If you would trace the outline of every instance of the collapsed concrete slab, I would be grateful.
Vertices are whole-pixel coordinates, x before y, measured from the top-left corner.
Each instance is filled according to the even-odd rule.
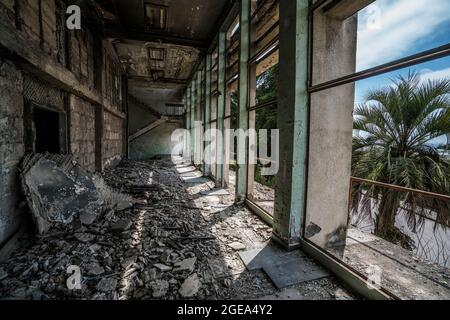
[[[45,233],[53,224],[60,223],[66,224],[71,222],[77,216],[84,212],[95,213],[99,207],[98,194],[92,178],[77,162],[74,155],[51,155],[47,153],[45,154],[31,154],[25,157],[22,165],[21,178],[22,187],[37,227],[39,234]]]

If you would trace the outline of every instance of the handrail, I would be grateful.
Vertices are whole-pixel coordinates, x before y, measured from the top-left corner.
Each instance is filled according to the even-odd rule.
[[[410,192],[419,194],[427,196],[433,198],[441,200],[449,200],[450,202],[450,196],[449,196],[442,194],[435,193],[422,190],[414,189],[400,186],[371,180],[360,178],[354,177],[350,178],[351,182],[353,182],[366,183],[378,186],[396,190],[399,191]],[[352,183],[351,184],[352,187]]]

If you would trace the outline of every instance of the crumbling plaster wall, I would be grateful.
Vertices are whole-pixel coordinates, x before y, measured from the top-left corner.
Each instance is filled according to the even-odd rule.
[[[124,120],[109,112],[105,112],[104,116],[104,120],[103,145],[103,162],[105,167],[113,166],[120,161],[124,154]]]
[[[21,210],[19,208],[19,204],[21,200],[21,196],[19,192],[18,169],[19,164],[25,152],[24,139],[23,141],[24,131],[23,123],[24,107],[22,96],[23,84],[23,79],[21,71],[17,69],[15,65],[8,61],[0,57],[0,244],[13,234],[17,229],[20,223]]]
[[[103,168],[110,164],[112,159],[123,157],[125,150],[123,141],[126,119],[122,102],[122,71],[118,63],[112,61],[112,53],[105,50],[106,40],[95,38],[96,33],[84,22],[80,31],[70,31],[65,29],[65,4],[59,0],[0,0],[0,247],[17,230],[21,222],[21,205],[23,198],[18,179],[18,169],[27,149],[26,137],[29,127],[27,101],[55,109],[65,115],[67,146],[62,152],[75,153],[84,167],[89,170],[96,170],[96,156],[101,159]],[[74,85],[83,89],[83,93],[70,90]],[[100,66],[94,57],[102,57]],[[109,111],[97,112],[101,108]],[[101,124],[97,131],[98,119]],[[95,135],[101,135],[100,139]]]
[[[95,106],[71,94],[70,101],[70,136],[71,152],[77,155],[80,163],[86,170],[95,171]]]

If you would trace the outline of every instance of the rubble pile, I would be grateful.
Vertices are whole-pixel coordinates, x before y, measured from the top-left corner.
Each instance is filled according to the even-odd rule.
[[[23,240],[22,248],[13,255],[6,264],[0,265],[0,299],[7,299],[182,299],[205,299],[256,298],[276,292],[269,279],[260,271],[247,272],[237,252],[268,241],[272,230],[242,205],[233,205],[232,199],[207,197],[187,192],[189,187],[169,160],[144,162],[124,161],[117,167],[106,171],[101,178],[115,191],[111,198],[117,198],[121,201],[106,201],[98,215],[87,211],[74,217],[70,223],[57,224],[44,234],[30,236]],[[107,198],[108,188],[98,187],[100,197]],[[81,281],[78,288],[76,282],[77,268]]]
[[[81,167],[75,160],[75,155],[52,155],[47,153],[45,154],[30,154],[26,156],[22,164],[21,177],[22,188],[26,197],[39,233],[44,233],[55,223],[70,223],[76,215],[86,211],[90,212],[94,214],[99,205],[97,191],[91,176],[81,168]]]
[[[209,225],[191,202],[191,196],[182,192],[186,187],[170,162],[137,162],[125,161],[115,169],[106,171],[103,178],[109,186],[129,195],[132,201],[122,201],[111,207],[103,207],[101,214],[86,211],[52,227],[48,232],[30,237],[24,241],[23,248],[12,256],[8,263],[0,266],[0,298],[31,299],[139,299],[214,298],[220,290],[214,283],[206,257],[219,255],[221,249]],[[69,266],[79,266],[82,281],[80,290],[72,290],[68,288],[67,281],[71,274],[67,272]]]

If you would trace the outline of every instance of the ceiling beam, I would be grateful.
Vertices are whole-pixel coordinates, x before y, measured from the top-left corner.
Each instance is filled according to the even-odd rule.
[[[107,28],[109,29],[105,29],[105,36],[110,39],[129,40],[141,41],[148,42],[158,42],[171,44],[192,47],[197,49],[201,51],[206,51],[209,45],[208,41],[204,41],[185,38],[169,35],[164,34],[159,34],[142,31],[121,30],[117,29],[111,29]]]

